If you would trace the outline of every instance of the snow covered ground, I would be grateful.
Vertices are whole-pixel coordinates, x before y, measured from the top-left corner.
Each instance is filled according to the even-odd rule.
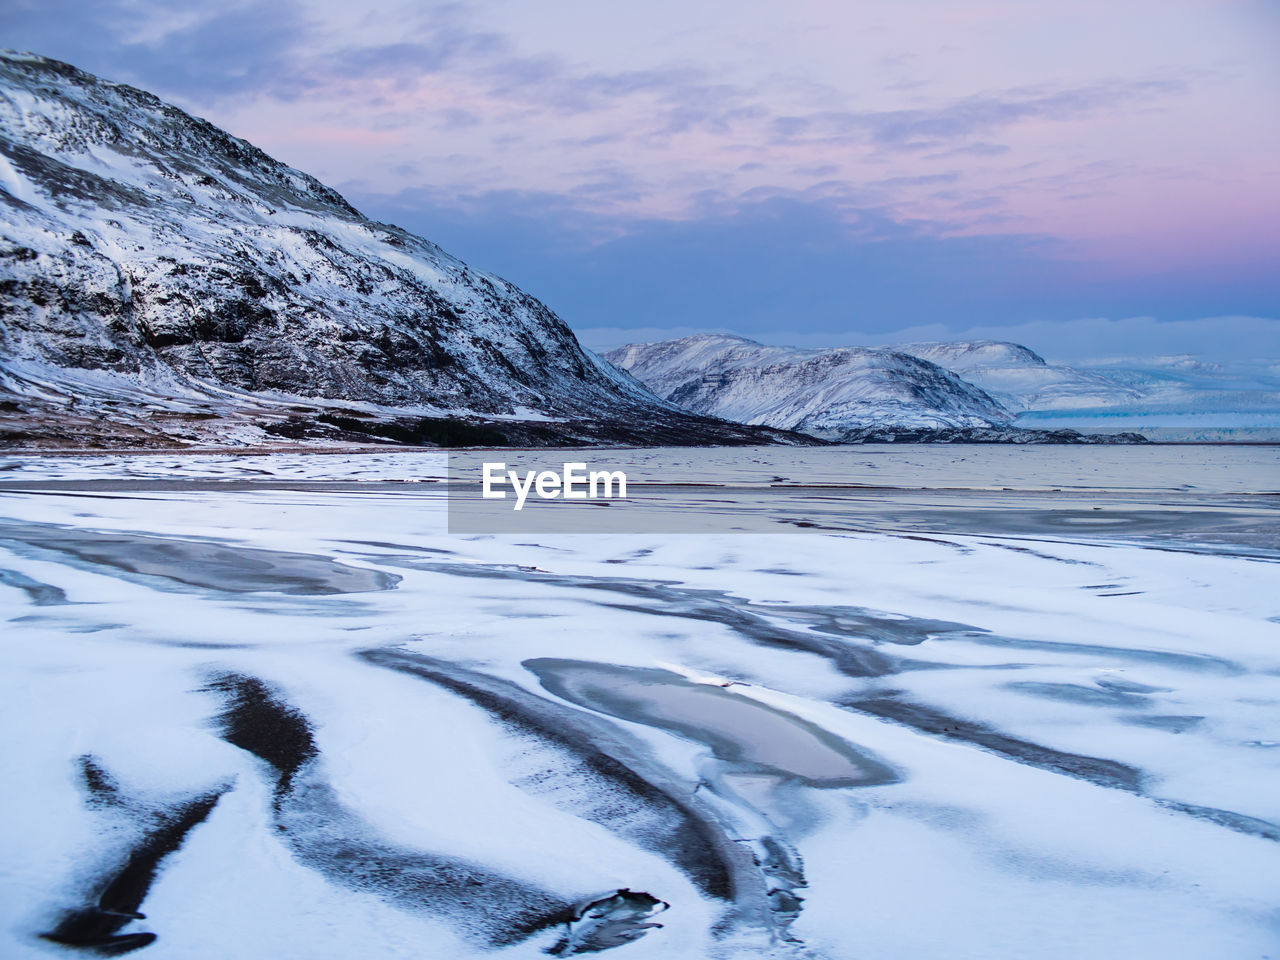
[[[1275,451],[1265,448],[979,448],[616,452],[638,478],[697,477],[735,485],[716,509],[790,521],[819,508],[824,532],[449,536],[444,457],[432,454],[0,458],[0,616],[4,621],[0,740],[7,785],[0,801],[0,954],[35,958],[114,948],[159,958],[542,956],[603,950],[620,957],[1263,958],[1280,948],[1280,532]],[[820,503],[805,486],[835,482],[855,492]]]

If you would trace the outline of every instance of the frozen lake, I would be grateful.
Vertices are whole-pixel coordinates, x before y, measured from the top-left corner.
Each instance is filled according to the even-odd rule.
[[[726,485],[838,485],[908,489],[1045,490],[1230,493],[1280,493],[1280,445],[1170,444],[1097,446],[1041,445],[868,444],[838,447],[635,448],[520,451],[507,448],[452,454],[465,459],[518,460],[522,455],[619,464],[638,483],[696,482]],[[422,482],[446,479],[450,453],[389,451],[360,453],[274,453],[264,455],[189,453],[0,456],[0,481],[115,479],[252,481],[257,480],[391,481]]]
[[[0,457],[0,616],[4,621],[0,748],[11,786],[0,801],[3,955],[42,958],[79,948],[160,957],[531,957],[601,951],[620,957],[1202,958],[1275,956],[1280,875],[1280,451],[1273,447],[895,447],[573,451],[578,458],[625,469],[636,488],[628,506],[577,511],[570,534],[561,510],[542,533],[448,533],[475,497],[447,480],[447,457],[434,453]],[[535,454],[503,449],[492,456],[515,463]]]

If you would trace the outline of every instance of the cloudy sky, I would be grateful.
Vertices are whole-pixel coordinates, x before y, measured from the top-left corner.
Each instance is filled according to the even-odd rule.
[[[773,341],[818,344],[987,335],[1022,339],[1055,356],[1087,356],[1156,351],[1280,355],[1280,5],[1271,0],[785,0],[649,0],[641,5],[582,0],[479,0],[460,4],[256,1],[183,6],[170,0],[7,0],[0,9],[0,45],[36,51],[154,91],[337,187],[367,214],[414,229],[482,268],[503,274],[546,301],[594,346],[712,329]]]

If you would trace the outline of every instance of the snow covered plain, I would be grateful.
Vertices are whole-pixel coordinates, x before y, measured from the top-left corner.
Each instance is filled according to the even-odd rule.
[[[1280,949],[1280,522],[1275,448],[970,448],[590,452],[644,478],[652,512],[664,477],[727,483],[714,508],[787,533],[595,534],[449,536],[444,457],[436,454],[3,458],[0,462],[0,704],[7,787],[0,801],[0,953],[35,958],[114,948],[160,958],[537,956],[603,950],[620,957],[1262,958]],[[689,490],[678,489],[668,506],[687,511]]]

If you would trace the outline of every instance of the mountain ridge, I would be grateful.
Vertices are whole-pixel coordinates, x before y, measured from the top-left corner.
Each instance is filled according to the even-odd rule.
[[[508,432],[519,442],[805,442],[692,414],[664,401],[581,346],[567,326],[544,304],[497,276],[473,268],[423,237],[366,218],[334,190],[211,124],[132,86],[105,81],[56,60],[7,51],[0,54],[0,206],[6,211],[0,236],[0,430],[21,442],[117,442],[119,434],[153,443],[265,441],[276,438],[391,441],[429,419],[482,426],[489,441]]]

